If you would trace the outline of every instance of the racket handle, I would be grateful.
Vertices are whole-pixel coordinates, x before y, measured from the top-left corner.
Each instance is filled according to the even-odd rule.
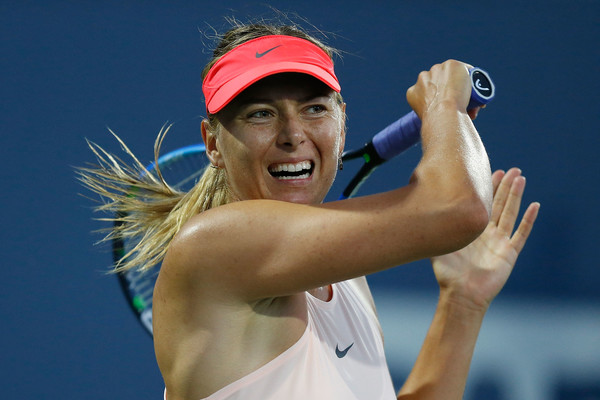
[[[421,121],[415,112],[411,111],[375,135],[372,140],[372,145],[378,155],[384,162],[400,154],[419,142],[420,138]],[[495,95],[495,87],[487,72],[479,68],[473,68],[469,70],[472,88],[471,97],[467,110],[486,104],[492,100]]]

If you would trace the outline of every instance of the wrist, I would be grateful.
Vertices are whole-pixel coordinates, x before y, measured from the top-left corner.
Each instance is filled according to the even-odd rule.
[[[466,110],[466,106],[458,99],[454,97],[450,96],[436,96],[436,98],[428,104],[423,111],[423,118],[425,118],[446,113],[452,113],[463,114],[468,115]]]
[[[439,305],[446,308],[454,314],[457,314],[465,317],[478,319],[483,318],[489,307],[489,303],[484,301],[480,301],[470,298],[455,290],[445,287],[447,288],[440,288]]]

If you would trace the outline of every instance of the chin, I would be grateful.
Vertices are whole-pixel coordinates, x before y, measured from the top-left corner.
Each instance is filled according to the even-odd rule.
[[[292,203],[299,204],[319,204],[323,201],[318,199],[317,200],[316,196],[305,193],[287,193],[283,194],[272,196],[273,199]]]

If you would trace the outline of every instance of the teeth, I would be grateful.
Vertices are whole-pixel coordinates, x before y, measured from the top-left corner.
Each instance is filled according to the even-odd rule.
[[[310,177],[312,168],[312,163],[307,160],[296,163],[285,163],[274,165],[268,169],[272,176],[278,179],[283,180],[302,179],[306,179]]]
[[[304,170],[308,170],[312,167],[310,161],[304,161],[297,163],[293,164],[289,163],[290,164],[278,164],[274,166],[269,168],[270,173],[271,172],[296,172]]]
[[[307,174],[304,174],[296,176],[279,176],[278,179],[282,180],[301,179],[305,179],[309,178],[310,174],[309,173],[305,173]]]

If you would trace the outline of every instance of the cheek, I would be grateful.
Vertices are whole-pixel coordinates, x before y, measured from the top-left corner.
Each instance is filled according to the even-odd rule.
[[[341,108],[337,108],[335,113],[333,113],[330,120],[328,121],[329,125],[329,130],[331,138],[330,140],[333,142],[333,146],[336,156],[340,156],[343,149],[345,138],[344,131],[345,127],[345,123],[344,114]]]
[[[260,174],[266,146],[261,142],[256,140],[257,136],[252,140],[246,138],[239,138],[230,134],[227,140],[223,141],[223,145],[224,153],[223,152],[224,167],[227,171],[229,182],[238,187],[255,183],[256,179]]]
[[[341,156],[341,152],[343,148],[344,140],[344,136],[342,131],[342,127],[340,123],[336,121],[331,121],[331,123],[321,129],[320,136],[322,140],[321,144],[323,153],[322,156],[328,158],[333,158],[337,163],[337,158]]]

